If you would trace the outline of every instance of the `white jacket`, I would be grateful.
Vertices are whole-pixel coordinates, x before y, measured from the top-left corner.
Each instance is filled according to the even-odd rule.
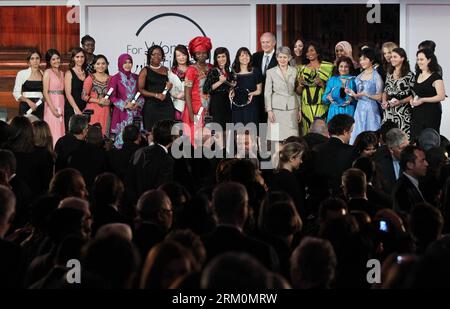
[[[31,76],[32,72],[31,68],[27,68],[29,69],[22,70],[17,73],[14,87],[13,91],[13,95],[17,102],[19,99],[22,95],[22,87],[29,77]],[[42,93],[32,93],[34,94],[31,98],[43,98],[43,97]],[[42,75],[42,70],[41,73]]]

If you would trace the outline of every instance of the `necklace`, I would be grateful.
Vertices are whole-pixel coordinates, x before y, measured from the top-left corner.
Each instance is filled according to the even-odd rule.
[[[162,66],[162,64],[159,64],[159,66],[155,66],[157,67],[150,65],[152,64],[149,65],[151,69],[157,70],[161,68]]]

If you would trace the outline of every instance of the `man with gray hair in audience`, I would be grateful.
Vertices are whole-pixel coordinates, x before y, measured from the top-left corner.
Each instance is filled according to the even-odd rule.
[[[86,200],[76,197],[68,197],[64,199],[59,203],[58,208],[69,208],[78,210],[82,211],[84,215],[83,218],[83,232],[86,237],[89,237],[91,233],[92,220],[92,216],[90,211],[89,202]]]
[[[324,119],[318,117],[314,119],[313,123],[311,125],[310,130],[304,137],[304,139],[307,143],[310,149],[312,149],[317,145],[327,142],[329,138],[329,134],[327,125]]]
[[[67,161],[71,154],[79,148],[85,141],[88,129],[89,121],[87,117],[83,115],[72,115],[69,121],[69,132],[58,140],[55,145],[55,151],[57,155],[55,166],[55,170],[58,171],[64,168],[69,167]]]
[[[378,166],[381,173],[382,178],[383,191],[388,194],[390,194],[395,183],[401,174],[400,167],[400,154],[403,149],[409,144],[408,136],[401,129],[397,128],[392,128],[386,135],[386,145],[381,146],[377,151],[374,156],[374,161]]]

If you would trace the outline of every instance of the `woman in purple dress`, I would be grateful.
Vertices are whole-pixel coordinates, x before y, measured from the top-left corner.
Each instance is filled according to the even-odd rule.
[[[113,88],[113,91],[110,100],[113,105],[113,110],[111,122],[111,132],[115,137],[115,146],[120,149],[123,145],[122,132],[125,126],[132,124],[135,117],[141,117],[141,112],[144,100],[141,96],[133,104],[133,100],[138,92],[138,75],[131,72],[133,65],[133,61],[131,56],[127,54],[122,54],[118,60],[118,66],[119,72],[112,77],[109,82],[108,89]]]

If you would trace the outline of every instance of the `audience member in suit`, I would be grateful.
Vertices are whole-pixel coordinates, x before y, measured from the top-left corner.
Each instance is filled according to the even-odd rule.
[[[109,173],[104,173],[97,176],[92,188],[92,213],[93,219],[92,230],[92,234],[95,235],[97,231],[101,226],[112,223],[123,223],[131,226],[132,224],[131,220],[124,216],[119,210],[124,191],[124,187],[122,181],[115,174]]]
[[[117,175],[118,175],[121,180],[125,180],[126,175],[130,161],[134,154],[140,147],[141,139],[141,135],[137,126],[133,125],[126,125],[121,134],[122,134],[123,145],[121,149],[113,149],[108,153],[111,170]]]
[[[16,160],[12,151],[0,149],[0,169],[4,172],[8,182],[16,198],[16,207],[14,219],[11,228],[9,232],[13,232],[18,228],[22,227],[29,222],[31,216],[31,212],[30,205],[32,200],[31,191],[27,184],[18,176],[16,174]]]
[[[46,193],[51,179],[53,175],[54,163],[52,154],[45,147],[34,147],[34,134],[32,125],[28,118],[21,116],[13,118],[13,119],[10,125],[11,134],[7,148],[14,153],[17,163],[16,173],[28,186],[32,193],[32,197],[35,198]]]
[[[373,158],[379,169],[381,173],[382,179],[381,178],[382,183],[383,191],[390,195],[396,181],[400,176],[400,154],[404,148],[408,145],[409,141],[407,136],[404,132],[397,128],[392,128],[386,135],[386,145],[382,145],[376,152]]]
[[[382,191],[381,186],[375,185],[372,180],[377,176],[376,166],[374,162],[371,158],[367,157],[360,157],[354,161],[352,167],[362,170],[366,176],[367,188],[366,192],[368,201],[372,203],[380,206],[384,208],[392,208],[392,201],[391,196]]]
[[[310,128],[310,130],[307,134],[303,136],[304,139],[308,145],[309,148],[312,149],[316,146],[320,144],[326,143],[329,139],[329,134],[327,125],[324,119],[320,118],[316,118],[313,122]]]
[[[0,288],[19,288],[23,287],[23,281],[25,272],[25,257],[21,248],[13,243],[3,239],[6,233],[10,228],[15,210],[15,197],[13,192],[5,186],[0,186],[0,266]]]
[[[68,160],[72,153],[85,143],[85,139],[87,134],[89,121],[84,115],[72,115],[69,121],[69,132],[58,140],[55,145],[55,151],[57,155],[55,166],[55,170],[58,171],[64,168],[68,167]]]
[[[301,215],[305,214],[303,202],[303,198],[300,194],[300,185],[294,173],[294,171],[298,169],[302,163],[302,159],[304,148],[302,144],[294,142],[295,143],[290,143],[284,144],[279,153],[279,170],[274,174],[271,187],[271,191],[281,191],[289,194],[294,201],[296,208]]]
[[[382,208],[377,205],[370,202],[367,197],[367,186],[366,177],[363,171],[356,168],[350,168],[343,173],[342,178],[342,185],[344,194],[347,200],[348,211],[358,210],[363,211],[370,215],[371,218],[374,218],[377,211]]]
[[[159,242],[163,241],[166,235],[172,226],[173,220],[173,211],[171,201],[164,191],[160,190],[151,190],[144,193],[139,199],[136,206],[138,215],[136,229],[133,238],[133,240],[140,252],[142,258],[145,259],[150,249]]]
[[[82,143],[69,157],[68,162],[69,167],[75,168],[81,172],[86,183],[88,189],[90,192],[96,176],[109,170],[109,165],[107,153],[104,147],[104,142],[101,129],[99,126],[93,125],[88,128],[86,139],[86,143]]]
[[[353,147],[348,145],[354,126],[354,120],[351,116],[344,114],[340,114],[333,117],[328,124],[328,130],[331,136],[328,142],[316,146],[313,153],[313,160],[314,172],[318,178],[320,178],[328,182],[321,184],[327,186],[334,193],[340,192],[341,178],[342,174],[346,169],[350,168],[354,159],[354,154]]]
[[[403,172],[397,181],[392,192],[394,205],[394,210],[408,214],[414,205],[421,202],[426,202],[419,188],[419,178],[426,175],[428,164],[426,160],[425,153],[423,149],[416,146],[409,145],[401,152],[400,161],[400,167]]]
[[[169,152],[171,146],[173,141],[173,137],[171,133],[174,122],[171,120],[161,120],[156,123],[152,130],[154,144],[137,150],[132,158],[131,165],[127,179],[127,183],[129,182],[133,191],[131,194],[133,194],[136,200],[145,191],[158,188],[162,184],[172,181],[174,172],[174,160]]]
[[[246,236],[243,232],[243,226],[247,219],[249,209],[248,204],[248,196],[245,187],[240,184],[233,182],[227,182],[217,186],[213,193],[213,198],[212,202],[214,211],[218,220],[218,224],[216,228],[213,232],[202,237],[207,253],[208,261],[219,255],[226,252],[231,251],[243,252],[248,253],[257,259],[269,269],[275,271],[279,270],[279,262],[276,253],[272,247],[255,239]]]
[[[262,74],[263,78],[263,83],[262,93],[264,93],[264,89],[266,73],[267,70],[277,66],[277,60],[275,55],[276,39],[275,35],[269,32],[261,34],[260,41],[262,51],[259,51],[253,54],[252,59],[252,66],[259,69]],[[267,123],[267,114],[265,111],[265,106],[263,98],[261,98],[260,107],[259,112],[260,110],[259,121],[261,123]]]

